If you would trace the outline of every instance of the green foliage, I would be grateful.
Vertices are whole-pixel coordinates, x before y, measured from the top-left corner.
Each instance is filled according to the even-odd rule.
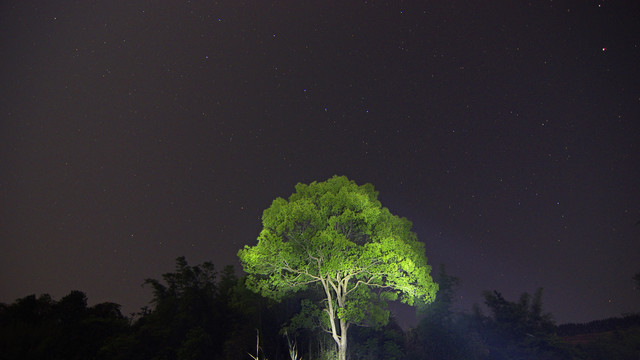
[[[331,325],[328,324],[329,320],[327,314],[320,309],[314,302],[308,299],[301,299],[301,308],[299,312],[291,318],[287,327],[288,330],[295,331],[301,329],[327,328]]]
[[[424,244],[418,241],[409,220],[391,214],[377,199],[378,194],[370,183],[359,186],[345,177],[334,176],[326,181],[296,185],[296,191],[288,199],[276,198],[264,212],[262,218],[263,228],[254,247],[247,246],[237,253],[247,275],[247,286],[262,295],[278,300],[312,286],[320,290],[324,295],[320,306],[328,316],[328,328],[340,349],[346,348],[346,330],[349,324],[367,322],[375,326],[383,325],[388,319],[388,312],[385,308],[386,300],[399,296],[401,301],[411,305],[418,301],[427,303],[432,301],[438,288],[429,275],[431,269],[424,254]]]
[[[386,208],[382,208],[371,185],[358,186],[344,177],[334,177],[325,182],[307,185],[297,184],[295,193],[287,200],[277,198],[263,214],[263,229],[254,248],[247,246],[238,253],[250,281],[249,286],[268,296],[278,299],[290,292],[298,291],[325,277],[344,278],[369,285],[396,289],[401,292],[403,301],[412,304],[417,297],[432,299],[438,286],[428,276],[430,269],[424,256],[424,247],[410,230],[412,224],[407,220],[390,214]],[[354,284],[349,290],[358,286]]]
[[[377,328],[367,327],[355,327],[350,333],[351,345],[350,360],[402,360],[406,359],[405,348],[404,333],[398,324],[391,318],[385,326]]]
[[[238,252],[245,271],[249,274],[248,285],[266,296],[279,300],[289,293],[301,290],[323,278],[342,279],[347,277],[354,282],[349,289],[361,284],[394,289],[400,293],[402,301],[413,305],[416,298],[423,298],[428,301],[432,300],[437,290],[429,275],[430,269],[424,256],[424,246],[411,231],[411,221],[393,215],[377,201],[377,193],[370,184],[359,186],[345,177],[333,177],[325,182],[296,185],[296,192],[287,200],[278,197],[262,215],[263,227],[256,246],[247,246]]]

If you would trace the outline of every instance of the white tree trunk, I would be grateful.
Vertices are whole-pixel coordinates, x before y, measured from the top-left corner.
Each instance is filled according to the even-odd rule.
[[[325,291],[327,303],[327,308],[324,310],[328,313],[331,327],[331,334],[337,346],[339,360],[346,360],[347,350],[347,337],[348,323],[343,319],[337,319],[340,324],[336,324],[336,310],[333,305],[333,301],[334,295],[339,309],[345,307],[346,297],[346,289],[341,288],[347,286],[347,281],[341,283],[339,278],[335,285],[329,277],[325,279],[320,279]]]
[[[340,342],[338,345],[339,360],[346,360],[347,350],[347,333],[348,325],[344,320],[340,319],[340,330],[341,328]]]

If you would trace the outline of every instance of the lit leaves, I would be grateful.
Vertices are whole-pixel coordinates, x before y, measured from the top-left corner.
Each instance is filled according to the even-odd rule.
[[[399,292],[402,301],[412,305],[417,297],[428,303],[434,299],[437,286],[429,275],[431,268],[427,263],[424,254],[424,246],[411,230],[411,221],[391,214],[377,199],[378,194],[370,183],[360,186],[344,177],[334,176],[326,181],[296,185],[296,192],[286,200],[278,197],[262,215],[263,229],[258,238],[258,244],[252,247],[246,246],[238,254],[248,276],[247,283],[252,289],[272,298],[279,299],[289,293],[305,289],[308,285],[324,283],[324,292],[331,296],[325,300],[333,304],[337,301],[333,311],[337,317],[356,323],[373,316],[383,322],[389,317],[376,305]],[[383,301],[378,296],[379,290],[393,290]]]

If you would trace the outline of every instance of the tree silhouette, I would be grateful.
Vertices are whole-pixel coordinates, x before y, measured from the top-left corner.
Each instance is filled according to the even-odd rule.
[[[485,303],[490,312],[490,316],[483,316],[479,308],[475,306],[476,330],[482,337],[490,352],[500,359],[520,359],[541,358],[556,359],[562,356],[564,349],[560,346],[556,333],[556,327],[550,313],[544,313],[542,309],[542,288],[539,288],[532,297],[529,293],[523,293],[517,302],[508,301],[497,291],[485,291],[483,295],[485,299]]]
[[[408,359],[435,359],[448,360],[461,359],[469,360],[477,358],[477,347],[475,334],[468,329],[465,318],[454,312],[453,307],[455,292],[461,282],[459,278],[449,275],[446,271],[445,266],[441,264],[435,278],[439,285],[439,290],[434,302],[419,312],[421,317],[415,329],[410,330],[407,336],[409,345]]]
[[[47,294],[38,297],[32,295],[16,300],[13,304],[0,306],[0,359],[98,359],[100,351],[105,346],[116,336],[128,330],[128,321],[120,312],[120,305],[112,303],[103,303],[87,308],[87,298],[83,292],[74,290],[57,302]]]

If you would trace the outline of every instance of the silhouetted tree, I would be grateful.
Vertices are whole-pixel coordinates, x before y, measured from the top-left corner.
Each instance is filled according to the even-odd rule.
[[[448,275],[444,265],[440,265],[438,274],[434,277],[439,285],[439,290],[433,303],[426,307],[420,309],[420,320],[416,328],[407,333],[408,343],[408,359],[439,359],[443,360],[454,359],[476,359],[482,351],[477,335],[468,328],[468,324],[465,317],[453,311],[453,306],[455,295],[455,291],[460,284],[460,278]]]
[[[18,299],[12,304],[3,306],[0,315],[0,356],[5,359],[38,359],[46,353],[53,354],[53,358],[58,357],[54,352],[55,341],[50,340],[57,335],[57,323],[54,311],[56,302],[47,294],[38,297],[31,295]]]
[[[269,308],[268,300],[245,288],[245,278],[237,279],[232,266],[225,267],[219,277],[212,263],[207,262],[196,266],[190,266],[184,257],[178,257],[174,272],[163,274],[162,281],[148,278],[144,283],[152,287],[151,309],[143,310],[129,331],[122,334],[105,347],[101,354],[103,358],[118,359],[140,358],[145,359],[237,359],[246,358],[247,352],[255,346],[255,330],[259,329],[264,342],[264,350],[277,354],[284,341],[278,332],[284,320],[277,315],[278,308]]]
[[[484,316],[477,306],[475,308],[476,330],[481,336],[487,347],[492,359],[561,359],[570,356],[560,343],[555,333],[555,326],[551,314],[542,312],[542,289],[540,288],[535,293],[533,297],[527,293],[522,294],[518,302],[508,301],[497,291],[483,293],[486,305],[490,312],[490,316]]]
[[[0,359],[92,359],[99,358],[100,349],[111,341],[111,338],[125,331],[129,325],[128,320],[120,314],[119,305],[111,303],[102,303],[88,308],[86,295],[80,291],[73,291],[58,302],[54,301],[48,294],[42,295],[38,298],[32,295],[17,300],[14,304],[0,307]]]
[[[164,282],[154,279],[146,279],[145,284],[152,286],[153,296],[151,303],[154,307],[150,313],[139,320],[137,332],[139,342],[148,349],[141,348],[144,354],[150,348],[152,357],[171,359],[200,357],[213,358],[222,351],[223,343],[222,329],[220,308],[216,306],[217,287],[216,280],[217,273],[212,263],[208,262],[190,267],[184,257],[177,257],[175,271],[161,275]]]

